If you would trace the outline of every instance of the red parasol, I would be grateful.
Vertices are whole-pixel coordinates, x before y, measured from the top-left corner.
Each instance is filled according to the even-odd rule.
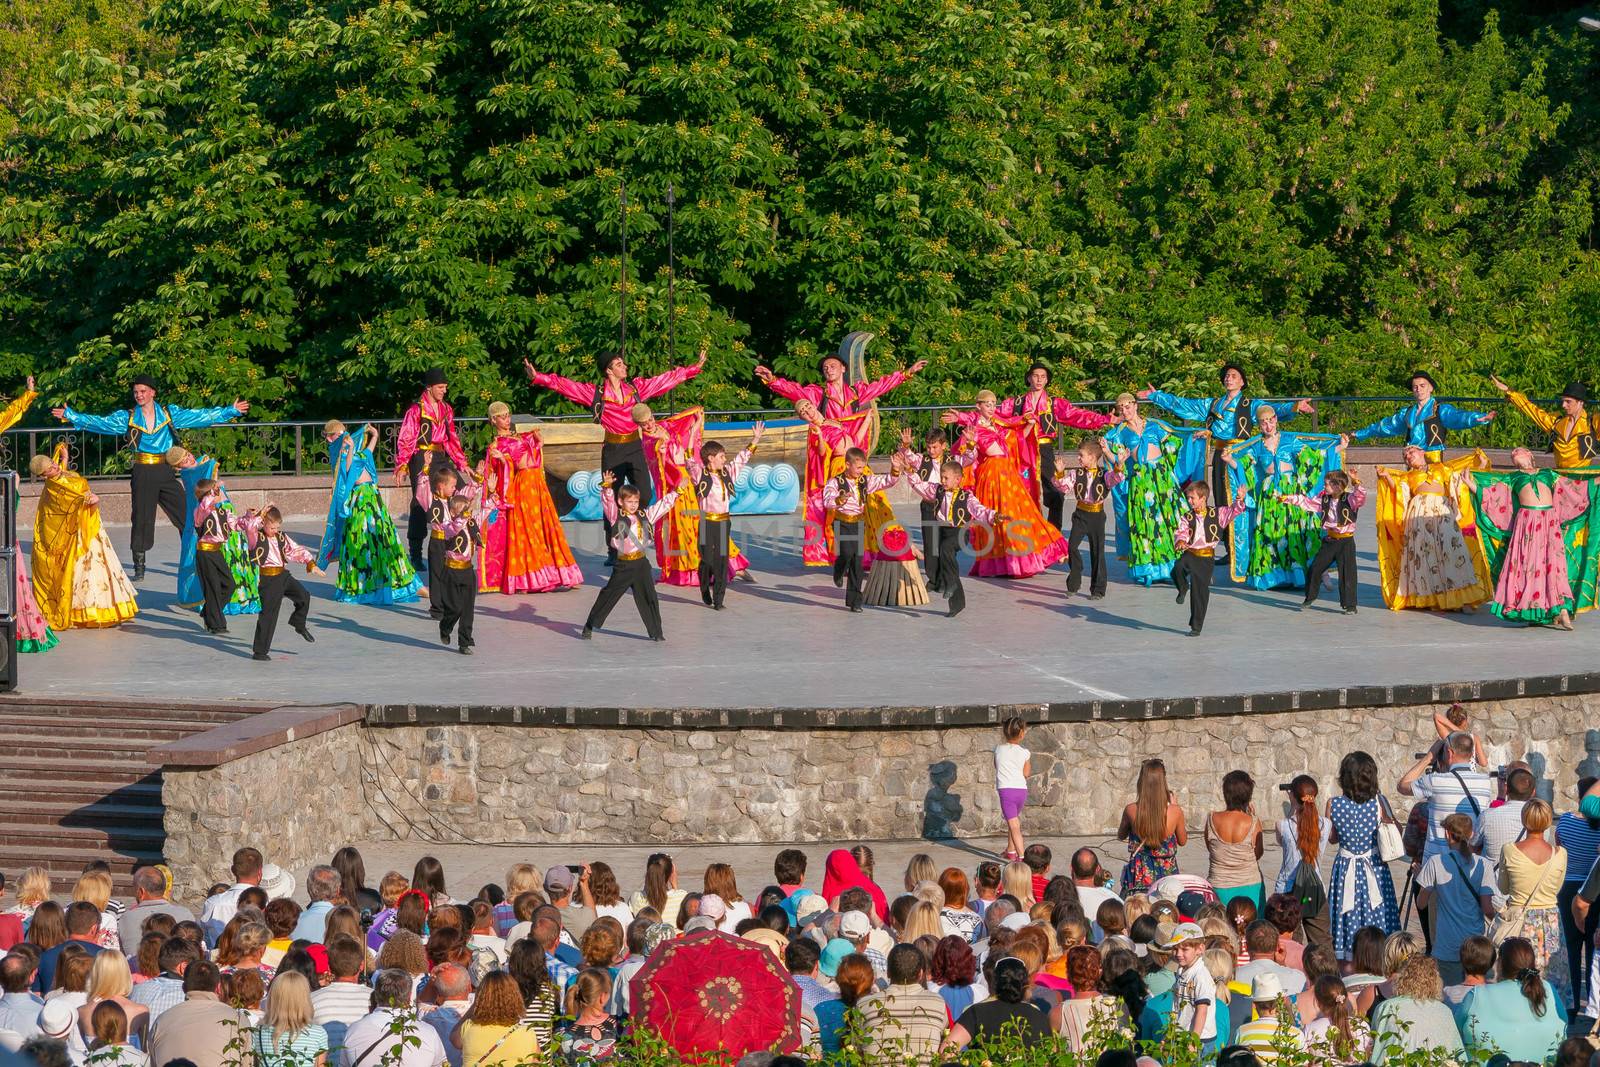
[[[655,1032],[682,1057],[724,1053],[730,1062],[750,1051],[793,1052],[800,1044],[801,994],[773,953],[764,946],[719,931],[702,931],[660,944],[630,983],[631,1001],[638,1024]]]

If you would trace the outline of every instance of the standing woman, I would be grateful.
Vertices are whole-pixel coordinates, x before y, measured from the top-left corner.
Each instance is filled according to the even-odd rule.
[[[1481,450],[1447,462],[1432,460],[1421,446],[1409,445],[1403,451],[1405,470],[1379,468],[1378,519],[1380,579],[1385,602],[1393,610],[1416,608],[1449,611],[1472,609],[1492,596],[1488,566],[1478,540],[1470,471],[1488,469],[1489,461]]]
[[[102,523],[98,497],[92,492],[84,476],[67,468],[67,445],[60,442],[51,457],[35,455],[30,464],[31,473],[45,480],[35,515],[32,567],[41,610],[54,629],[115,627],[137,615],[136,594],[116,556]]]
[[[480,570],[480,592],[535,593],[574,588],[583,584],[583,577],[566,539],[545,477],[541,437],[536,429],[515,433],[509,406],[499,400],[489,406],[488,415],[495,434],[483,464],[486,499],[493,501],[497,512],[487,535]]]
[[[978,456],[973,488],[981,503],[1007,519],[991,529],[988,545],[973,544],[977,557],[970,572],[972,576],[1022,578],[1039,573],[1067,556],[1067,542],[1059,529],[1049,523],[1021,476],[1022,431],[1027,425],[1020,417],[999,415],[995,394],[987,389],[978,391],[973,411],[946,411],[941,421],[966,426],[955,452],[972,451]]]
[[[1204,449],[1202,441],[1192,431],[1176,429],[1160,419],[1147,419],[1139,413],[1138,402],[1132,393],[1121,393],[1116,400],[1116,411],[1121,421],[1103,434],[1116,470],[1125,477],[1112,488],[1112,499],[1117,515],[1118,555],[1127,561],[1129,578],[1148,586],[1168,579],[1179,554],[1174,539],[1182,519],[1191,512],[1181,487],[1204,473]]]
[[[1549,843],[1545,836],[1553,822],[1553,810],[1545,801],[1536,798],[1526,802],[1521,813],[1524,836],[1503,848],[1497,883],[1509,907],[1523,909],[1523,923],[1516,936],[1526,939],[1534,950],[1536,968],[1545,975],[1561,1003],[1569,1003],[1572,994],[1566,948],[1563,943],[1557,898],[1568,868],[1568,854],[1563,847]]]
[[[381,496],[374,452],[379,432],[369,424],[362,426],[357,441],[338,420],[330,420],[323,429],[334,480],[327,522],[318,555],[318,567],[338,560],[334,599],[342,602],[372,604],[408,603],[417,601],[421,583],[401,544],[397,528]]]
[[[1219,902],[1225,905],[1238,896],[1252,901],[1259,911],[1265,906],[1264,881],[1259,862],[1264,850],[1264,837],[1261,824],[1253,809],[1253,780],[1247,772],[1235,769],[1224,776],[1221,786],[1226,809],[1208,814],[1203,833],[1210,861],[1208,879],[1216,890]]]
[[[1160,878],[1178,873],[1177,849],[1188,842],[1184,814],[1168,789],[1165,765],[1160,759],[1147,759],[1142,764],[1137,783],[1137,800],[1125,807],[1117,833],[1118,840],[1128,841],[1129,858],[1122,872],[1121,895],[1124,899],[1131,893],[1144,892]]]
[[[1301,774],[1291,780],[1288,791],[1289,813],[1277,823],[1276,832],[1283,863],[1274,886],[1274,893],[1294,895],[1302,904],[1302,926],[1307,944],[1333,947],[1329,923],[1329,906],[1325,887],[1321,909],[1310,909],[1304,894],[1296,891],[1296,885],[1315,877],[1317,884],[1326,887],[1319,868],[1322,858],[1327,854],[1332,830],[1331,823],[1319,810],[1319,785],[1312,776]],[[1303,878],[1301,867],[1307,867]]]
[[[1399,914],[1392,877],[1387,865],[1380,861],[1377,854],[1377,832],[1384,815],[1378,793],[1378,774],[1375,760],[1363,751],[1355,751],[1342,758],[1338,775],[1341,794],[1329,800],[1327,817],[1331,827],[1331,841],[1339,846],[1329,879],[1328,908],[1331,920],[1333,946],[1338,959],[1350,960],[1356,932],[1369,925],[1389,934],[1399,929]]]
[[[1426,909],[1433,924],[1431,954],[1438,962],[1441,974],[1450,985],[1458,984],[1463,978],[1460,956],[1460,944],[1469,937],[1484,934],[1486,921],[1495,917],[1489,865],[1471,850],[1476,828],[1471,816],[1458,812],[1445,817],[1442,822],[1447,848],[1426,860],[1417,876],[1419,909]]]
[[[1556,820],[1555,843],[1567,851],[1568,861],[1565,878],[1558,895],[1558,904],[1568,956],[1569,980],[1573,998],[1571,1003],[1574,1013],[1582,1010],[1589,996],[1588,981],[1594,950],[1594,939],[1600,913],[1578,894],[1600,851],[1600,779],[1580,775],[1576,786],[1580,800],[1577,811],[1565,812]]]

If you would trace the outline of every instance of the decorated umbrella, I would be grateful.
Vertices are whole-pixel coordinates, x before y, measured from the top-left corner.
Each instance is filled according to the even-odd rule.
[[[800,1045],[801,994],[773,953],[764,946],[718,931],[702,931],[660,944],[630,983],[631,1002],[637,1024],[655,1032],[682,1057],[723,1054],[730,1062],[751,1051],[792,1052]]]

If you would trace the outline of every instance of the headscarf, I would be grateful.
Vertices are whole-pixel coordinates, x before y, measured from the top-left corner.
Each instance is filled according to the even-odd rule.
[[[871,895],[874,910],[880,922],[888,920],[888,905],[884,892],[866,876],[848,849],[836,849],[829,853],[826,859],[822,895],[831,907],[841,893],[850,888],[861,888]]]
[[[643,947],[643,954],[647,957],[651,955],[658,946],[677,937],[679,931],[672,924],[664,922],[657,922],[646,929]]]

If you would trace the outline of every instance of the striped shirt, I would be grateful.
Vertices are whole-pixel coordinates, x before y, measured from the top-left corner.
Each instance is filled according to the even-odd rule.
[[[1295,1049],[1304,1049],[1305,1045],[1302,1032],[1291,1024],[1285,1026],[1277,1017],[1269,1016],[1240,1025],[1234,1037],[1234,1043],[1249,1048],[1261,1062],[1275,1062],[1279,1057],[1279,1046],[1286,1046]]]
[[[554,986],[547,982],[541,986],[539,992],[526,1006],[517,1025],[530,1027],[536,1036],[542,1049],[550,1049],[556,1020],[561,1013],[559,996]]]
[[[1412,784],[1413,795],[1428,802],[1429,832],[1425,847],[1425,858],[1445,852],[1448,848],[1442,824],[1445,818],[1453,814],[1465,814],[1471,819],[1476,833],[1480,828],[1482,815],[1486,813],[1495,796],[1495,785],[1488,775],[1468,765],[1458,764],[1449,771],[1424,774]]]
[[[1560,815],[1555,826],[1557,840],[1568,852],[1567,882],[1582,882],[1595,864],[1597,853],[1600,849],[1600,829],[1591,828],[1587,819],[1574,811]]]

